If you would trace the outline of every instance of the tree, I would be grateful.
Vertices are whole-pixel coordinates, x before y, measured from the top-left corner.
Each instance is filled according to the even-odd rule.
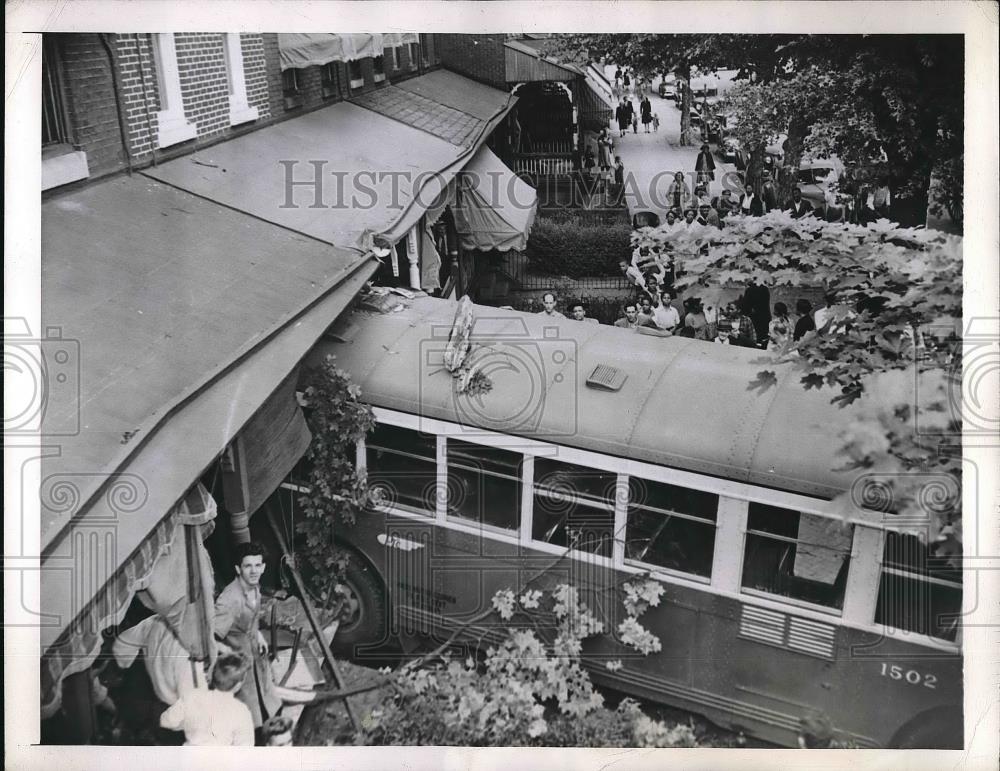
[[[866,227],[827,222],[811,217],[793,219],[788,212],[774,211],[763,217],[730,217],[724,230],[666,232],[663,228],[635,232],[633,245],[682,260],[685,274],[676,281],[678,287],[740,285],[753,281],[766,286],[801,286],[821,289],[836,298],[829,327],[810,334],[761,360],[762,369],[750,387],[764,391],[778,383],[778,369],[796,372],[804,389],[829,389],[832,402],[845,406],[854,403],[861,409],[839,435],[845,468],[882,473],[892,500],[870,501],[871,507],[903,516],[927,517],[927,473],[949,480],[951,493],[931,507],[926,538],[944,536],[953,548],[960,539],[961,445],[960,385],[962,298],[962,238],[916,228],[903,228],[884,219]],[[846,494],[841,499],[847,507],[859,503]]]
[[[759,125],[744,131],[757,134],[761,125],[781,126],[775,133],[788,133],[786,187],[797,174],[800,148],[818,154],[835,153],[849,165],[865,173],[876,166],[885,173],[894,196],[894,216],[906,225],[924,224],[932,176],[937,183],[938,201],[960,215],[961,177],[955,162],[962,154],[964,97],[964,43],[961,35],[600,35],[555,36],[551,51],[576,60],[602,58],[652,74],[680,73],[693,66],[705,71],[738,67],[737,76],[753,94],[732,115],[738,132],[747,124]],[[747,145],[751,160],[750,178],[753,182],[765,145]],[[682,133],[690,126],[686,106],[682,112]],[[771,106],[778,114],[768,114]]]

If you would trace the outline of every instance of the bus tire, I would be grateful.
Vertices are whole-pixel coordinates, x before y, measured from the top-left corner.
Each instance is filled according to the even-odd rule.
[[[374,567],[358,553],[351,551],[343,582],[350,595],[350,601],[347,617],[343,618],[333,638],[331,647],[335,654],[356,659],[359,648],[382,646],[389,642],[390,610],[384,583]]]
[[[899,729],[890,744],[891,749],[963,749],[964,733],[961,704],[953,707],[939,707],[920,714]]]

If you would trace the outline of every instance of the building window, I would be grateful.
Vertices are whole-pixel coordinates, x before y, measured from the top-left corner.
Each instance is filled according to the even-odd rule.
[[[324,98],[331,98],[339,95],[339,89],[338,85],[339,81],[338,66],[337,62],[331,62],[321,67],[321,85]]]
[[[256,107],[251,107],[248,102],[241,42],[241,37],[239,33],[225,33],[223,37],[224,54],[228,79],[230,122],[233,126],[258,119],[258,111]]]
[[[697,575],[706,578],[711,578],[715,539],[718,495],[636,478],[629,478],[629,500],[625,534],[625,556],[627,560]]]
[[[42,108],[42,147],[67,142],[66,123],[64,109],[57,46],[51,36],[46,36],[42,51],[42,87],[43,91]]]
[[[89,170],[86,153],[72,146],[68,119],[64,107],[60,62],[57,42],[50,33],[43,36],[42,59],[42,97],[41,138],[42,152],[41,185],[43,191],[89,177]]]
[[[173,33],[158,33],[153,35],[154,52],[160,107],[157,114],[158,126],[158,143],[160,147],[166,147],[195,138],[197,134],[197,127],[195,123],[187,120],[184,113],[178,65],[176,56],[175,37]]]
[[[301,106],[302,100],[299,76],[299,69],[292,68],[282,71],[282,83],[283,95],[286,109],[292,109]]]
[[[377,424],[374,430],[366,439],[366,471],[369,488],[385,505],[424,514],[434,514],[436,510],[437,490],[437,472],[436,437],[388,424]]]
[[[392,55],[392,65],[393,71],[399,71],[401,68],[401,60],[402,46],[396,46],[391,49]]]
[[[419,47],[420,49],[419,43],[408,43],[409,63],[411,69],[416,69],[418,65],[420,54]]]
[[[756,503],[749,503],[742,584],[744,589],[754,590],[835,609],[842,609],[853,538],[853,526],[837,520]]]
[[[501,449],[477,445],[449,438],[446,445],[448,482],[448,516],[468,520],[488,526],[514,531],[518,530],[521,495],[521,454]]]
[[[361,62],[357,60],[348,61],[349,85],[351,89],[361,88],[364,84],[364,80]]]
[[[374,74],[373,78],[375,83],[385,82],[385,77],[384,57],[380,55],[373,58],[373,66]]]
[[[592,469],[547,458],[535,458],[532,534],[534,540],[591,553],[610,558],[614,523],[614,505],[617,475],[613,473]]]
[[[917,536],[894,532],[886,532],[882,569],[875,615],[875,623],[894,628],[951,641],[955,641],[962,609],[962,574],[960,557],[937,556],[934,545],[924,544]]]

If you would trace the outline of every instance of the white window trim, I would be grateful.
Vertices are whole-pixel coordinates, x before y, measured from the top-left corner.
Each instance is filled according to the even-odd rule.
[[[160,105],[167,107],[157,112],[158,130],[158,145],[162,148],[192,139],[198,135],[196,123],[188,121],[184,113],[178,65],[176,56],[175,37],[173,33],[155,33],[153,36],[155,48],[155,58],[160,77],[159,82],[165,92],[160,94]]]
[[[393,71],[399,71],[401,68],[401,52],[402,46],[395,46],[391,48],[392,54],[392,65]]]
[[[230,92],[229,97],[230,125],[233,126],[256,120],[259,116],[258,108],[249,105],[246,88],[244,65],[242,53],[241,38],[240,33],[225,33],[222,38],[226,50],[227,74]]]

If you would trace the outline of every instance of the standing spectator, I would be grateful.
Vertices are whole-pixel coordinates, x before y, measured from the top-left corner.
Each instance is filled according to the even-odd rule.
[[[699,206],[699,213],[697,222],[703,226],[708,227],[721,228],[721,222],[719,214],[708,202],[702,201]]]
[[[832,308],[836,302],[836,294],[832,292],[827,292],[824,296],[824,304],[816,309],[813,315],[816,330],[821,333],[833,330],[831,329],[825,329],[832,318]]]
[[[754,187],[750,184],[746,184],[744,193],[741,197],[739,203],[739,209],[742,214],[752,216],[762,216],[765,212],[764,205],[760,198],[754,192]]]
[[[612,163],[612,151],[614,144],[607,127],[603,127],[600,131],[597,138],[598,148],[598,165],[601,172],[606,173],[611,169]]]
[[[707,183],[715,180],[715,162],[711,152],[709,144],[703,143],[696,160],[695,169],[697,173],[697,181]]]
[[[707,340],[715,338],[705,315],[701,300],[696,297],[685,299],[684,304],[685,314],[683,323],[685,328],[692,330],[696,339]]]
[[[765,213],[778,208],[777,194],[771,172],[768,168],[762,169],[761,192],[760,196],[762,200]]]
[[[562,313],[556,310],[557,302],[556,296],[551,292],[547,292],[542,296],[543,310],[539,313],[545,315],[550,318],[566,318]]]
[[[616,156],[615,160],[614,175],[614,184],[613,201],[616,206],[621,206],[623,202],[624,192],[625,184],[624,186],[625,172],[624,165],[620,156]]]
[[[886,176],[882,175],[877,186],[874,189],[872,199],[872,208],[879,218],[889,218],[891,201],[891,193],[888,185]]]
[[[639,326],[652,327],[656,327],[653,318],[653,302],[652,298],[648,293],[644,292],[638,301],[639,311],[637,320]]]
[[[260,581],[266,567],[265,550],[260,544],[251,542],[239,544],[236,548],[235,579],[223,589],[215,603],[214,629],[216,637],[233,650],[242,653],[251,666],[246,681],[237,693],[237,698],[249,708],[255,729],[259,729],[267,718],[277,714],[283,704],[275,692],[275,686],[268,656],[268,647],[259,627],[261,612]]]
[[[672,332],[678,329],[680,325],[680,316],[678,312],[671,303],[672,298],[669,291],[664,291],[654,298],[652,306],[652,317],[654,325],[661,330]]]
[[[219,656],[214,665],[210,689],[199,688],[191,689],[160,716],[160,727],[184,732],[187,746],[254,746],[255,742],[253,717],[249,708],[237,698],[237,692],[241,690],[246,682],[250,663],[241,653],[232,653]]]
[[[803,338],[805,334],[816,329],[815,323],[811,314],[812,310],[811,302],[803,298],[796,301],[796,312],[799,317],[795,324],[793,332],[793,340],[798,341]]]
[[[628,302],[623,309],[623,317],[614,322],[614,326],[616,327],[634,330],[639,326],[639,319],[638,306],[633,302]]]
[[[619,259],[619,267],[622,274],[628,281],[638,288],[643,288],[645,285],[645,277],[637,266],[624,257]]]
[[[679,211],[683,211],[689,206],[690,200],[690,191],[684,179],[684,173],[679,171],[674,174],[674,179],[668,190],[668,202],[670,207]]]
[[[756,338],[762,348],[766,347],[769,325],[771,319],[770,300],[769,290],[764,286],[757,284],[755,280],[746,289],[743,296],[742,310],[751,320],[754,326]]]
[[[792,217],[797,219],[813,214],[813,207],[809,202],[802,198],[801,190],[798,186],[792,189],[791,198],[784,207],[791,212]]]
[[[620,103],[616,108],[615,113],[615,118],[617,122],[620,134],[620,138],[624,137],[631,120],[631,116],[627,104],[626,100],[623,96]]]
[[[584,321],[596,324],[600,322],[595,318],[587,317],[585,307],[581,302],[574,302],[570,304],[571,320]]]
[[[728,304],[726,310],[726,319],[728,323],[728,344],[751,348],[756,347],[756,335],[754,326],[751,320],[741,309],[739,304],[735,301]]]
[[[677,214],[675,209],[671,208],[667,212],[665,216],[665,223],[661,227],[661,229],[668,233],[676,231],[680,226],[678,222]]]
[[[644,95],[640,103],[641,120],[643,124],[645,133],[649,133],[652,120],[652,110],[651,103],[648,97]]]
[[[780,352],[787,346],[791,339],[793,330],[793,325],[788,313],[788,309],[785,303],[778,302],[774,304],[774,314],[769,324],[768,330],[767,347],[773,350]]]

